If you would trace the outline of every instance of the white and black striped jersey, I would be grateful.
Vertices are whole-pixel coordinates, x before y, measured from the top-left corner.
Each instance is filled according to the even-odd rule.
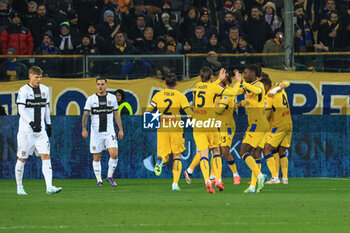
[[[113,112],[118,110],[118,103],[115,95],[108,93],[104,96],[99,96],[96,94],[89,96],[87,100],[85,105],[84,110],[90,111],[91,115],[91,132],[102,132],[115,133],[114,129],[113,116]]]
[[[49,110],[50,93],[48,87],[42,84],[41,84],[36,88],[31,87],[28,83],[20,88],[18,94],[16,103],[18,104],[19,109],[21,104],[25,106],[19,112],[20,116],[19,125],[19,131],[23,131],[25,132],[33,130],[29,124],[32,120],[35,123],[40,124],[43,130],[45,130],[45,123],[44,119],[46,118],[47,121],[50,121]],[[45,112],[47,116],[48,114],[48,118],[45,117]],[[47,124],[51,124],[51,122],[46,122]]]

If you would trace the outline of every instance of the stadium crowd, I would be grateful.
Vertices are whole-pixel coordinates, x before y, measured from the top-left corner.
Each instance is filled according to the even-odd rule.
[[[212,1],[198,0],[104,0],[36,0],[30,1],[8,0],[0,0],[0,44],[2,54],[12,56],[0,65],[0,71],[3,81],[12,80],[11,75],[23,71],[13,55],[49,55],[56,54],[69,55],[74,54],[89,55],[172,54],[207,53],[214,55],[220,53],[238,54],[243,53],[273,53],[285,51],[283,33],[284,23],[283,0],[216,0]],[[350,0],[294,0],[294,8],[296,17],[294,47],[296,52],[331,51],[347,51],[350,47]],[[110,74],[116,73],[123,76],[132,74],[136,77],[153,73],[155,77],[163,68],[151,69],[153,64],[143,60],[135,60],[125,64],[110,64],[108,68]],[[102,64],[90,62],[89,67],[92,73],[100,73]],[[274,68],[284,67],[278,57],[275,61],[268,59],[264,62],[274,64]],[[48,62],[44,59],[40,65],[45,70],[53,69]],[[212,68],[219,67],[217,62],[209,62]],[[132,70],[138,70],[138,74],[134,74]],[[61,67],[67,67],[66,63]],[[68,74],[73,73],[68,70]]]

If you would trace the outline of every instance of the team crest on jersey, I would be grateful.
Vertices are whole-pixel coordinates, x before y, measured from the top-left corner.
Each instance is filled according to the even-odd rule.
[[[111,105],[111,101],[108,101],[108,105]]]
[[[43,93],[43,97],[46,97],[46,95],[44,91]]]
[[[93,146],[92,149],[95,150],[96,150],[96,146]]]
[[[26,151],[22,151],[22,156],[25,156],[26,155]]]

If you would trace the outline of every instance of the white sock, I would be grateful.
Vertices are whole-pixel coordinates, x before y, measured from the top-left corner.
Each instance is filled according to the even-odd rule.
[[[261,172],[257,177],[257,179],[260,179],[263,175]]]
[[[95,176],[98,182],[102,182],[101,173],[101,163],[102,162],[98,161],[99,162],[93,161],[93,167]]]
[[[234,175],[233,173],[234,177],[240,177],[239,174],[240,173],[234,173]]]
[[[212,180],[216,179],[216,176],[214,175],[210,175],[210,180]]]
[[[190,168],[187,168],[187,172],[190,174],[194,173],[192,172],[194,171]]]
[[[51,160],[49,159],[47,160],[42,160],[42,172],[44,176],[46,184],[47,189],[51,188],[52,184],[52,173]]]
[[[113,174],[117,166],[118,162],[118,158],[116,159],[111,158],[109,159],[108,168],[108,176],[106,177],[113,177]]]
[[[23,188],[22,182],[24,169],[25,162],[22,162],[18,160],[17,161],[15,168],[15,176],[16,178],[17,188]]]
[[[172,183],[172,187],[175,188],[173,187],[178,187],[178,183]]]
[[[273,179],[278,180],[280,178],[276,177],[273,177]]]
[[[255,186],[250,185],[249,188],[250,189],[255,191]]]

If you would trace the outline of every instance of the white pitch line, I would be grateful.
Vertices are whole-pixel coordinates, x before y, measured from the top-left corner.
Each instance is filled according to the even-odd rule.
[[[139,223],[141,224],[127,224],[129,225],[121,224],[97,225],[82,225],[84,226],[78,225],[73,226],[66,225],[38,226],[33,225],[31,226],[0,226],[0,231],[3,230],[8,230],[29,229],[73,229],[80,228],[78,229],[87,228],[103,228],[124,227],[152,227],[173,226],[177,226],[179,225],[165,224]],[[259,225],[288,225],[292,223],[282,222],[259,222]],[[241,222],[225,222],[218,225],[244,225],[253,224],[255,223]],[[190,224],[186,224],[188,226],[212,226],[212,223],[188,223]],[[304,223],[308,225],[312,223]]]
[[[350,178],[339,178],[325,177],[318,177],[315,179],[322,179],[331,180],[346,181],[350,181]]]

